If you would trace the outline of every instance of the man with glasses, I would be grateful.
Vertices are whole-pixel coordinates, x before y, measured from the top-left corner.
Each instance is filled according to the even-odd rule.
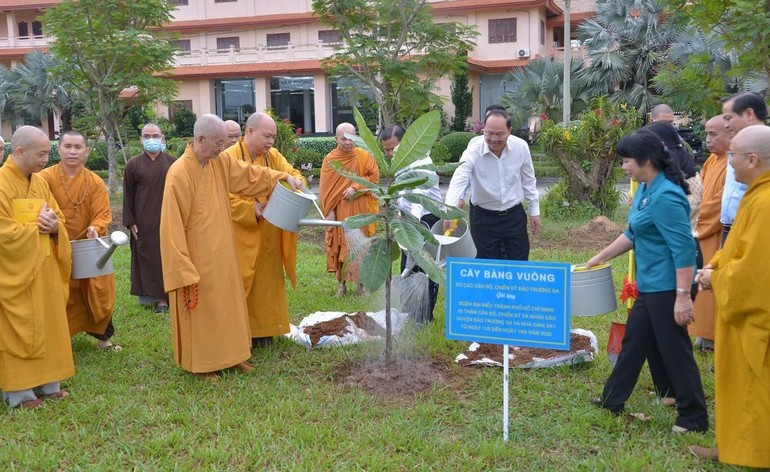
[[[236,121],[228,120],[224,122],[227,130],[228,147],[236,144],[240,139],[242,135],[241,132],[241,127]]]
[[[460,160],[463,164],[456,170],[451,180],[445,202],[455,207],[463,197],[466,189],[471,186],[470,228],[472,237],[477,250],[477,258],[484,259],[528,260],[530,246],[527,231],[527,216],[522,203],[527,200],[533,234],[540,230],[539,194],[537,190],[533,164],[527,143],[523,140],[511,135],[511,122],[509,114],[502,110],[491,110],[485,118],[484,140],[468,146]],[[452,227],[452,222],[446,221],[444,225],[445,232]]]
[[[144,151],[128,161],[124,170],[123,181],[124,198],[123,203],[123,223],[131,232],[130,244],[131,250],[131,294],[137,296],[140,304],[152,306],[155,313],[168,313],[168,298],[164,290],[160,252],[159,229],[164,186],[168,170],[175,159],[168,154],[162,151],[163,134],[157,124],[149,123],[142,128],[141,137]]]

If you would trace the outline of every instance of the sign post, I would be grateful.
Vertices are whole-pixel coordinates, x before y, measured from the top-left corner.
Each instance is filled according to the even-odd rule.
[[[562,350],[570,350],[570,283],[571,265],[565,263],[447,258],[446,338],[503,345],[503,439],[508,442],[509,390],[509,345]]]

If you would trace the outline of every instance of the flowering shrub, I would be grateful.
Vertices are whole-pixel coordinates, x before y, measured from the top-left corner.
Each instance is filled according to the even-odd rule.
[[[264,112],[274,118],[277,128],[276,136],[274,146],[282,155],[287,156],[296,150],[297,145],[297,141],[302,132],[302,128],[297,128],[295,131],[295,126],[290,120],[277,116],[271,108],[266,108]]]
[[[642,124],[640,116],[635,108],[622,104],[613,103],[606,97],[601,97],[592,100],[588,109],[579,115],[578,119],[571,122],[568,128],[549,119],[544,120],[538,140],[548,154],[552,155],[562,168],[565,186],[564,197],[567,206],[585,203],[592,205],[603,215],[611,216],[617,208],[619,197],[615,188],[616,176],[614,171],[616,164],[615,146],[621,137],[636,129]]]

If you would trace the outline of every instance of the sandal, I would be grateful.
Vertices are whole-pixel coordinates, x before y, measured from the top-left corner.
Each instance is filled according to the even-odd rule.
[[[59,391],[49,394],[40,394],[40,399],[44,400],[55,399],[61,399],[65,398],[69,396],[69,392],[63,389],[60,389]]]
[[[157,305],[153,310],[155,314],[162,314],[167,313],[169,312],[169,308],[168,305]]]
[[[110,345],[102,347],[98,346],[97,347],[98,350],[106,352],[119,352],[123,349],[120,345],[114,344],[110,344]]]
[[[42,406],[43,402],[40,398],[35,398],[37,399],[31,400],[23,401],[17,406],[23,409],[34,409],[38,408]]]

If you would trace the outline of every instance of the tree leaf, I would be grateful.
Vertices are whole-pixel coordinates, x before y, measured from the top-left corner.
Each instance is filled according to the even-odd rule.
[[[378,214],[365,213],[360,214],[347,217],[344,221],[344,227],[351,229],[358,229],[373,223],[375,223],[381,218]]]
[[[415,224],[408,221],[400,220],[395,220],[390,223],[393,238],[401,246],[410,251],[419,251],[423,246],[425,239]]]
[[[400,182],[391,184],[387,190],[388,194],[394,195],[400,191],[406,189],[414,189],[421,188],[428,180],[427,175],[422,177],[417,177],[404,180]]]
[[[358,108],[354,108],[354,116],[358,130],[359,137],[365,146],[361,146],[358,140],[355,140],[359,147],[363,147],[369,151],[374,157],[380,170],[380,174],[386,176],[390,176],[390,165],[386,159],[378,140],[367,126],[365,121]]]
[[[402,197],[411,202],[420,204],[433,214],[443,219],[455,219],[464,217],[465,213],[462,209],[439,202],[427,196],[413,193],[405,193]]]
[[[440,113],[437,109],[421,116],[409,126],[396,151],[392,161],[391,170],[397,172],[415,161],[428,155],[440,132],[441,124]]]
[[[446,274],[445,270],[442,270],[436,262],[425,249],[421,249],[420,251],[412,253],[412,256],[417,263],[424,271],[428,276],[432,280],[440,285],[445,285],[446,281]]]
[[[391,272],[392,262],[392,252],[385,237],[377,235],[371,242],[369,249],[362,259],[360,270],[360,282],[370,291],[377,291],[384,283]]]
[[[435,172],[425,169],[420,169],[410,168],[402,172],[401,172],[396,176],[395,181],[396,184],[400,184],[411,179],[423,178],[428,179],[422,184],[414,188],[429,189],[439,184],[438,176]]]
[[[370,189],[376,189],[379,187],[372,182],[347,169],[344,165],[337,161],[331,161],[327,164],[336,172],[352,181]]]

